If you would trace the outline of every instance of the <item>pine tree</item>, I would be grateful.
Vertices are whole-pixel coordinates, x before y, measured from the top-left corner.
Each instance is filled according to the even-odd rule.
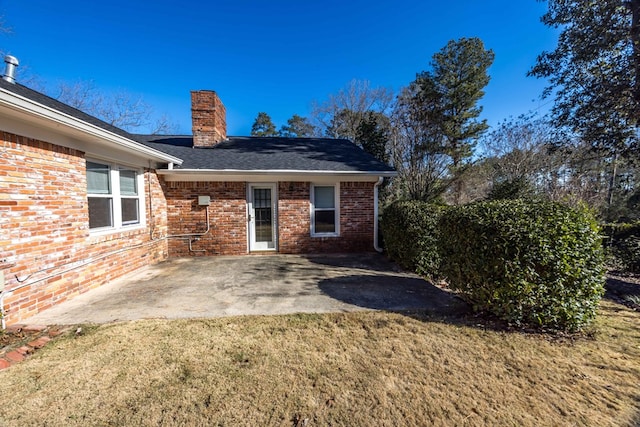
[[[443,152],[451,158],[450,172],[454,178],[454,202],[458,202],[461,191],[462,181],[458,179],[466,167],[465,163],[473,154],[473,150],[479,138],[488,127],[485,120],[478,120],[483,108],[477,104],[484,95],[484,90],[490,79],[488,69],[494,61],[494,54],[492,50],[486,50],[482,41],[478,38],[460,38],[462,39],[449,41],[446,46],[432,57],[431,70],[419,73],[415,82],[420,91],[419,99],[430,107],[424,118],[439,131],[435,135],[441,141],[435,141],[436,145],[440,144]]]
[[[251,136],[262,137],[268,137],[279,136],[275,126],[272,121],[271,117],[265,112],[259,112],[252,126],[251,132]]]
[[[315,135],[316,131],[315,127],[310,123],[307,118],[295,114],[287,121],[287,125],[283,125],[279,133],[282,137],[294,138],[297,137],[311,137]]]

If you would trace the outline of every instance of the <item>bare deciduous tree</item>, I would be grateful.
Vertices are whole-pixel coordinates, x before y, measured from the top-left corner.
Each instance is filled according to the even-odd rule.
[[[52,94],[54,98],[84,112],[95,116],[112,125],[131,132],[137,131],[146,127],[154,134],[176,133],[177,125],[171,122],[166,115],[161,116],[153,123],[153,108],[140,97],[136,97],[125,91],[120,91],[110,94],[102,92],[90,81],[78,81],[71,83],[61,82],[57,87],[57,93]]]
[[[511,181],[521,179],[532,180],[532,185],[537,175],[550,161],[548,152],[554,141],[553,128],[546,117],[540,118],[531,113],[513,118],[507,119],[500,123],[481,140],[481,148],[484,156],[490,158],[494,171],[494,181]]]
[[[450,158],[443,150],[439,139],[434,135],[438,128],[425,119],[425,110],[429,110],[429,105],[416,101],[420,89],[413,83],[400,94],[392,115],[391,146],[392,162],[399,175],[393,182],[389,190],[392,198],[406,198],[414,200],[434,201],[438,199],[446,189],[449,183],[448,177],[449,173]]]
[[[330,137],[337,138],[345,138],[355,142],[357,134],[357,130],[367,112],[387,114],[392,104],[394,95],[392,90],[384,87],[371,87],[370,81],[353,80],[337,93],[329,95],[328,99],[321,103],[315,102],[313,106],[311,116],[320,132]]]

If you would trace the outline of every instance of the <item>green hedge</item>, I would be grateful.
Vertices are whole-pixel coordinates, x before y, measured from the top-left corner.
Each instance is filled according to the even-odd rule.
[[[381,222],[381,228],[384,238],[385,249],[390,257],[401,265],[418,273],[431,278],[435,278],[439,269],[440,259],[438,248],[437,223],[445,207],[416,201],[399,201],[390,205],[384,210]]]
[[[640,221],[633,223],[625,223],[607,224],[603,226],[603,232],[605,236],[605,245],[608,253],[616,267],[618,267],[630,272],[640,272]]]
[[[442,260],[441,271],[451,287],[461,292],[476,310],[489,312],[517,326],[530,326],[575,331],[590,323],[594,318],[604,287],[603,253],[599,228],[592,214],[587,209],[574,209],[557,203],[540,201],[503,200],[477,203],[450,209],[439,220],[440,250]]]

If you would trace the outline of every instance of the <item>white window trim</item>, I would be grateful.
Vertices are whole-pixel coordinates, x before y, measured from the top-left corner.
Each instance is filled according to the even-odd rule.
[[[89,229],[91,235],[101,235],[146,228],[146,222],[145,185],[144,175],[144,171],[140,168],[97,158],[87,158],[85,162],[91,162],[106,165],[110,168],[109,175],[111,190],[111,194],[92,194],[87,191],[87,203],[89,197],[103,197],[112,199],[113,219],[113,226]],[[121,198],[138,198],[139,219],[138,223],[128,224],[122,224]],[[120,170],[130,170],[136,172],[136,183],[138,192],[138,196],[121,195],[119,173]],[[85,178],[87,172],[85,168]]]
[[[310,193],[310,218],[311,216],[310,233],[311,237],[340,237],[340,182],[336,183],[323,183],[311,184]],[[334,186],[335,223],[335,232],[329,233],[316,233],[315,230],[315,186],[322,187]]]

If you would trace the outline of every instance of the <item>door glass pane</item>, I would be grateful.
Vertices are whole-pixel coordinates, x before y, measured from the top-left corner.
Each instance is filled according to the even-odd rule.
[[[332,186],[315,186],[314,189],[314,202],[315,208],[335,208],[335,203],[334,192],[335,188]]]
[[[109,194],[111,193],[109,177],[109,173],[110,169],[109,166],[92,162],[87,162],[87,189],[89,194]]]
[[[256,242],[271,242],[273,239],[272,210],[271,205],[271,189],[253,189],[253,196],[254,217],[255,237]]]
[[[105,227],[113,227],[112,203],[112,199],[104,197],[88,197],[89,219],[89,229]]]

